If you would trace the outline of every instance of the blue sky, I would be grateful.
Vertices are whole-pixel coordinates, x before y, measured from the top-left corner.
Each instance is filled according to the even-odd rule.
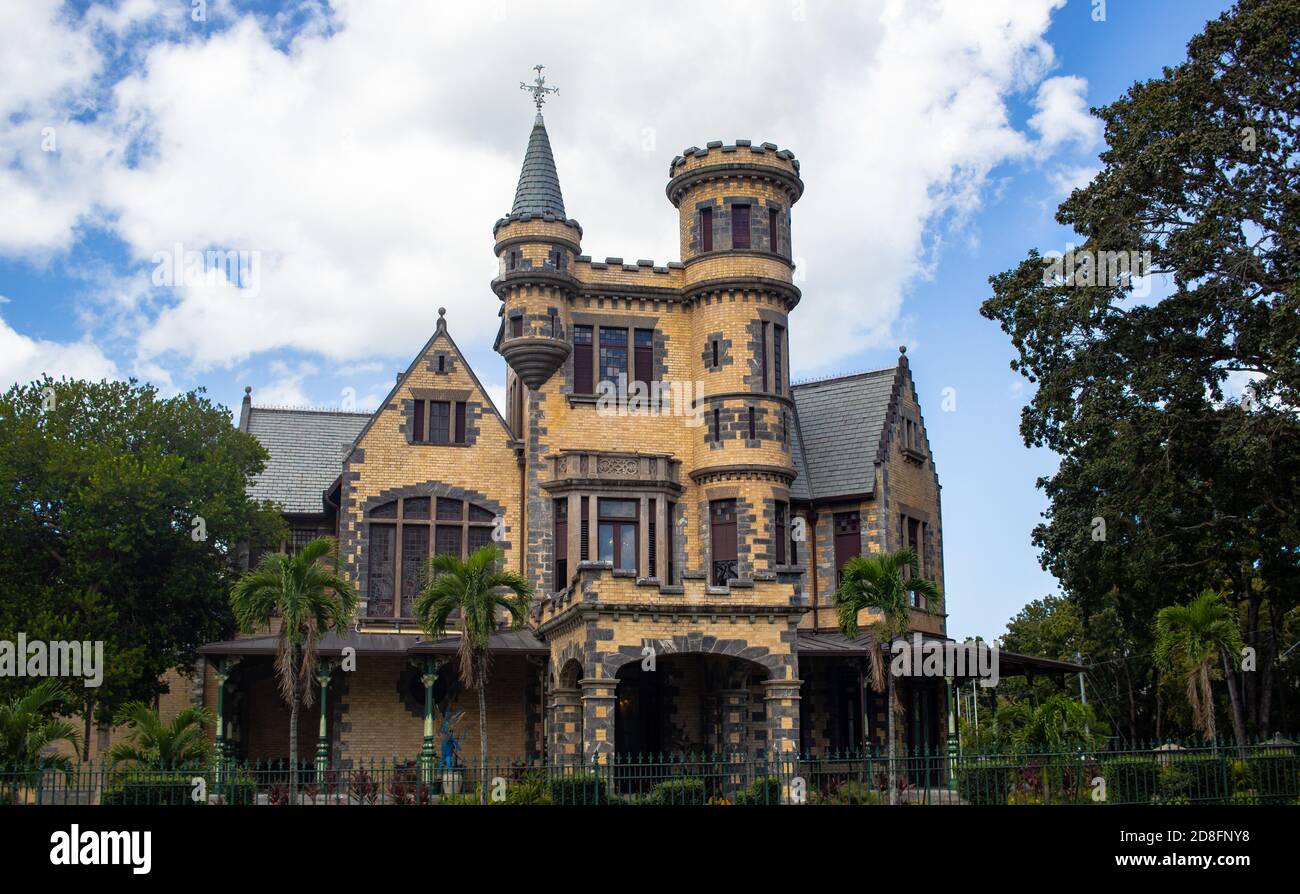
[[[446,306],[453,334],[486,385],[500,394],[505,365],[489,346],[497,324],[490,225],[509,205],[533,110],[516,86],[539,61],[562,91],[545,110],[569,213],[585,227],[584,250],[596,257],[676,259],[675,212],[662,196],[668,161],[684,146],[740,136],[790,147],[802,160],[807,193],[793,215],[804,300],[791,319],[795,379],[892,365],[907,344],[943,489],[945,560],[952,634],[996,636],[1023,603],[1056,590],[1028,538],[1045,504],[1033,481],[1054,468],[1052,455],[1023,448],[1017,429],[1026,386],[1009,368],[1010,342],[977,312],[990,275],[1013,266],[1031,248],[1063,250],[1071,236],[1052,220],[1058,201],[1096,170],[1101,132],[1085,113],[1184,57],[1186,41],[1229,4],[1202,0],[1110,0],[1096,22],[1092,0],[1019,0],[1002,3],[793,2],[657,5],[654,12],[611,17],[603,4],[579,4],[540,18],[531,3],[493,0],[467,8],[387,2],[285,5],[208,2],[198,22],[181,0],[67,4],[35,0],[0,10],[0,375],[6,383],[38,375],[138,376],[173,392],[201,385],[231,408],[248,384],[258,403],[373,406],[432,330],[437,306]],[[185,249],[256,250],[261,260],[258,287],[157,284],[155,257],[180,242]],[[941,411],[943,389],[955,388],[956,411]]]

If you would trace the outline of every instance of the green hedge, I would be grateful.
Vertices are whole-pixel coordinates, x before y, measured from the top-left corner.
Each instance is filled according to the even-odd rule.
[[[551,803],[565,805],[600,805],[609,803],[606,778],[600,774],[591,772],[582,772],[561,776],[552,777],[549,781],[549,794]]]
[[[1102,764],[1102,774],[1106,787],[1106,803],[1115,804],[1147,803],[1157,792],[1157,783],[1160,767],[1155,758],[1141,755],[1125,755],[1104,760]]]
[[[684,777],[660,782],[652,786],[647,796],[647,803],[654,805],[704,805],[707,800],[706,787],[703,778]]]
[[[132,772],[113,781],[104,791],[101,797],[101,805],[115,805],[184,806],[206,804],[206,800],[194,801],[194,778],[204,778],[203,774],[178,771],[146,771],[142,772]]]
[[[887,794],[866,784],[856,781],[850,780],[841,783],[833,788],[828,794],[817,799],[815,803],[838,805],[869,805],[888,804]]]

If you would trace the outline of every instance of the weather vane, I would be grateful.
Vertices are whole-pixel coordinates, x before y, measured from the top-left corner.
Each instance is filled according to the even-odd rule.
[[[544,66],[540,64],[533,67],[537,74],[535,82],[531,84],[520,82],[520,89],[531,92],[539,115],[548,94],[558,94],[558,87],[545,87],[545,78],[542,73]]]

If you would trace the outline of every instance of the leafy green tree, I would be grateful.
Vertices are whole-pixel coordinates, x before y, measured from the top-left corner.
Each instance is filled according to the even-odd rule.
[[[130,382],[55,381],[47,378],[8,389],[0,399],[0,629],[25,632],[30,639],[104,642],[104,684],[76,693],[88,735],[94,713],[110,718],[128,700],[152,701],[164,688],[161,678],[168,669],[192,667],[199,644],[228,634],[232,621],[225,601],[238,544],[279,538],[284,527],[278,511],[249,501],[245,491],[267,456],[254,439],[232,427],[230,413],[196,391],[163,399],[153,387]],[[0,693],[13,694],[32,685],[27,679],[0,678]]]
[[[81,748],[80,738],[74,726],[57,714],[70,699],[69,693],[60,681],[46,678],[24,693],[0,704],[0,768],[15,772],[40,766],[70,773],[72,764],[68,755],[56,752],[46,753],[58,742],[68,742],[75,755]]]
[[[128,725],[128,739],[111,746],[107,757],[116,762],[127,762],[151,769],[169,769],[208,762],[213,755],[213,744],[208,738],[207,730],[215,726],[216,720],[212,713],[203,708],[190,706],[183,709],[169,722],[163,722],[158,711],[145,703],[136,701],[124,705],[116,723]]]
[[[318,537],[295,554],[265,553],[257,567],[244,573],[231,588],[230,605],[241,630],[248,634],[268,627],[274,618],[279,620],[275,666],[281,695],[290,708],[290,800],[296,804],[298,788],[298,721],[301,707],[313,705],[318,641],[329,631],[345,631],[354,617],[358,603],[357,591],[348,579],[337,572],[338,558],[334,539]]]
[[[1155,625],[1156,658],[1161,668],[1170,673],[1182,673],[1185,677],[1187,699],[1190,707],[1193,727],[1212,742],[1216,735],[1215,711],[1211,678],[1213,665],[1221,663],[1229,690],[1235,732],[1239,748],[1245,744],[1244,726],[1236,684],[1236,677],[1230,664],[1240,653],[1242,641],[1236,618],[1223,593],[1206,589],[1186,605],[1166,606],[1157,613]]]
[[[1057,473],[1038,481],[1051,503],[1044,522],[1033,533],[1044,567],[1055,575],[1084,620],[1110,608],[1141,653],[1150,652],[1154,615],[1185,593],[1224,587],[1242,604],[1247,641],[1258,655],[1258,671],[1242,677],[1247,722],[1259,733],[1269,725],[1281,668],[1278,630],[1300,591],[1300,311],[1299,166],[1300,92],[1294,88],[1300,25],[1293,0],[1242,0],[1188,43],[1188,59],[1095,112],[1105,125],[1104,167],[1087,187],[1077,190],[1058,208],[1057,221],[1076,232],[1080,251],[1097,262],[1116,251],[1129,258],[1149,252],[1156,294],[1136,297],[1132,278],[1058,275],[1035,249],[1015,268],[992,277],[993,294],[980,311],[1007,332],[1018,355],[1011,365],[1037,387],[1022,415],[1021,432],[1027,446],[1046,446],[1061,456]],[[1252,382],[1241,400],[1229,397],[1230,385]]]
[[[859,612],[868,611],[871,642],[868,665],[871,684],[876,692],[887,692],[887,727],[888,787],[890,804],[898,803],[895,722],[902,709],[897,697],[894,675],[886,672],[883,649],[892,649],[894,641],[907,633],[911,625],[911,609],[917,596],[930,611],[942,611],[942,597],[936,584],[921,576],[917,554],[909,547],[890,553],[883,552],[851,559],[843,566],[840,585],[833,596],[840,631],[849,639],[857,638],[859,629]]]
[[[1002,705],[997,712],[998,725],[1003,741],[1015,754],[1029,755],[1059,753],[1080,748],[1087,750],[1095,749],[1104,743],[1106,727],[1095,714],[1091,706],[1060,693],[1052,693],[1035,705],[1019,702]]]
[[[477,692],[480,757],[480,801],[485,804],[487,796],[486,773],[488,757],[486,693],[490,670],[491,656],[489,649],[490,636],[498,627],[498,612],[503,611],[515,630],[524,625],[533,593],[532,584],[522,575],[502,568],[503,554],[496,546],[489,544],[480,548],[463,561],[458,556],[440,555],[430,560],[426,582],[416,597],[414,614],[431,640],[446,636],[454,613],[458,611],[460,639],[458,649],[460,682]]]

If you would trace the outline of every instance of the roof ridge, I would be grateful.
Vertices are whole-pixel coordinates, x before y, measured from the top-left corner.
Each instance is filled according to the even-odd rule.
[[[897,372],[898,366],[892,366],[871,370],[863,370],[847,373],[839,373],[816,377],[812,377],[791,382],[791,389],[810,385],[821,384],[879,375]]]
[[[344,410],[340,408],[316,407],[297,405],[251,405],[250,410],[269,412],[280,412],[313,413],[325,415],[369,417],[373,415],[373,411],[364,411]]]

